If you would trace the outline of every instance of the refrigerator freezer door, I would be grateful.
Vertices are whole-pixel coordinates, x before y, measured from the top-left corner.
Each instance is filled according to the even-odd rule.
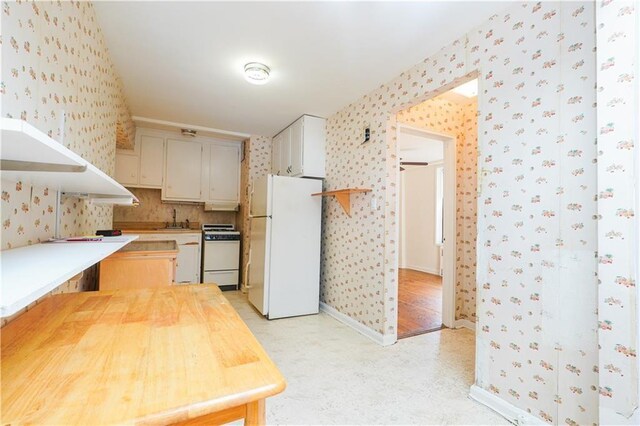
[[[269,310],[268,315],[269,319],[319,313],[320,254],[321,224],[321,207],[322,197],[314,197],[310,194],[322,192],[322,181],[311,179],[272,176],[271,213],[271,231],[269,283]]]
[[[269,188],[271,181],[271,175],[268,175],[255,179],[252,183],[250,201],[250,213],[252,217],[260,217],[270,215],[268,211],[269,199]]]
[[[267,217],[251,218],[250,245],[250,259],[248,283],[248,297],[250,302],[264,315],[268,315],[269,305],[268,289],[269,287],[269,232],[270,218]]]

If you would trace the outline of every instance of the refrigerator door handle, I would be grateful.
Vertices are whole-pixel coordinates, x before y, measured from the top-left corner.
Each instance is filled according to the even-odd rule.
[[[250,190],[248,199],[249,211],[249,217],[253,217],[251,214],[253,209],[253,205],[252,203],[254,192],[254,186],[251,182],[250,186],[251,190]]]
[[[247,263],[245,267],[244,274],[244,290],[247,290],[252,288],[252,287],[249,282],[249,269],[251,262],[251,253],[252,255],[251,249],[250,249]]]

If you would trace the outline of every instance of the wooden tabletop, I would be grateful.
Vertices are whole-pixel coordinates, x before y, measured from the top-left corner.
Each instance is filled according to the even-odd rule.
[[[285,389],[285,380],[245,324],[215,285],[200,284],[149,289],[75,293],[52,296],[1,329],[1,424],[166,424],[188,420],[275,395]]]

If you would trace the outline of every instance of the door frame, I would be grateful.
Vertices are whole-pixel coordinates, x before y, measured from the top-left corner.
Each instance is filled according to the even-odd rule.
[[[457,161],[456,154],[456,140],[455,136],[397,122],[396,131],[396,138],[399,150],[400,137],[403,130],[432,139],[443,141],[444,158],[443,162],[444,168],[444,191],[443,195],[444,215],[444,243],[443,248],[444,252],[442,268],[443,272],[442,283],[442,320],[444,327],[455,328],[455,289],[456,267],[456,228],[457,224],[456,203],[456,185],[457,175],[456,167]],[[402,218],[396,222],[396,235],[401,235],[402,229],[400,225]],[[453,212],[453,220],[447,220],[448,212]],[[396,157],[398,171],[400,164],[399,156]],[[396,293],[396,313],[398,298]]]

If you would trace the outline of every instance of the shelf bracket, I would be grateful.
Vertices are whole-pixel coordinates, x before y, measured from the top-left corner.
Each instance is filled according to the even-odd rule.
[[[351,218],[351,204],[350,200],[351,194],[364,193],[370,192],[372,189],[354,188],[348,188],[344,189],[311,194],[313,196],[333,196],[339,203],[347,215]]]
[[[25,161],[11,160],[2,159],[0,162],[0,171],[14,171],[37,172],[58,172],[81,173],[87,170],[87,165],[73,165],[50,163],[45,163]]]

